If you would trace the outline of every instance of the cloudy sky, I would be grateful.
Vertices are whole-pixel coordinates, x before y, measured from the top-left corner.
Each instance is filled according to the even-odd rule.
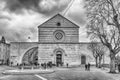
[[[70,5],[71,1],[72,0],[0,0],[0,38],[1,36],[5,36],[5,37],[8,42],[21,41],[25,42],[26,41],[31,41],[36,42],[38,38],[37,26],[41,24],[54,15],[54,14],[59,13],[63,14],[66,10],[66,8]],[[68,18],[80,26],[80,40],[81,42],[90,41],[85,37],[87,37],[86,35],[85,22],[86,24],[85,13],[85,9],[83,9],[83,5],[84,5],[82,0],[74,0],[74,2],[70,8],[66,13],[64,16],[67,18]],[[28,37],[31,37],[31,39],[29,40]]]

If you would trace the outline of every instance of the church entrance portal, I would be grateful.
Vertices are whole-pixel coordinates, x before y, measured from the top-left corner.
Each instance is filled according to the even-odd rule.
[[[87,56],[83,55],[81,57],[81,64],[86,64],[86,57]]]
[[[62,59],[62,51],[57,51],[56,54],[56,65],[58,66],[62,66],[62,62],[63,64]]]

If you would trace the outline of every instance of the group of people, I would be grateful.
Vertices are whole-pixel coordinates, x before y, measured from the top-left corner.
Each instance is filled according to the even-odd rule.
[[[41,63],[41,67],[45,69],[48,68],[52,68],[53,65],[52,62],[47,62],[49,63]]]
[[[91,71],[90,70],[90,63],[86,64],[85,65],[85,70]]]

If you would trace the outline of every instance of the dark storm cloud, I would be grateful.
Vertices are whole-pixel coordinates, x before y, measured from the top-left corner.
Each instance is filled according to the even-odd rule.
[[[60,5],[60,0],[2,0],[6,2],[6,7],[4,8],[12,12],[18,13],[20,13],[18,14],[23,13],[24,8],[26,10],[30,10],[41,13],[46,14],[46,15],[51,14],[57,12],[59,12],[65,9],[65,7],[67,7],[66,3],[65,5],[61,4]]]
[[[38,5],[40,0],[5,0],[6,2],[6,7],[5,8],[13,12],[21,11],[23,8],[27,9],[38,8]]]
[[[0,20],[12,20],[10,17],[2,15],[0,15]]]

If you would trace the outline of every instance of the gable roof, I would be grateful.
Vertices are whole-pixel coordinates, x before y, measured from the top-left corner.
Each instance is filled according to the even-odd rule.
[[[79,26],[67,18],[58,13],[58,14],[55,15],[40,25],[39,24],[38,28],[42,27],[40,28],[46,28],[41,26],[43,25],[56,17],[59,16],[66,20],[74,25],[75,25],[76,28],[79,28]]]

